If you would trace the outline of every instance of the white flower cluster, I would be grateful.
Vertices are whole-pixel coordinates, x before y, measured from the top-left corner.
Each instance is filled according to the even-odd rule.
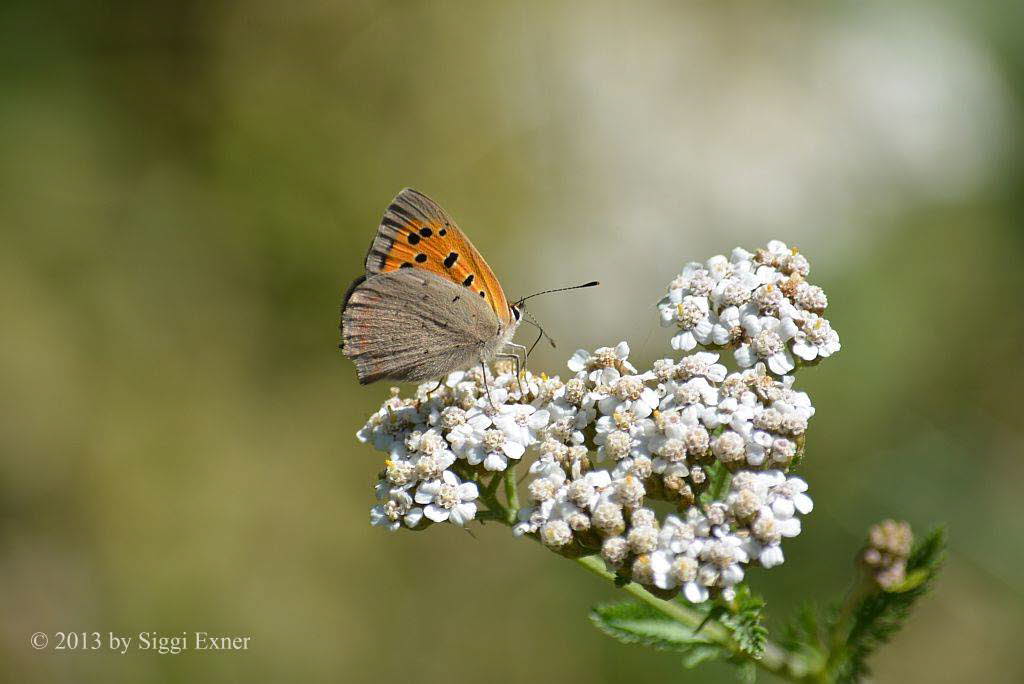
[[[752,253],[737,247],[730,256],[716,255],[703,264],[692,262],[670,283],[667,296],[658,303],[663,327],[675,326],[677,330],[670,343],[675,350],[690,351],[697,346],[733,348],[736,362],[746,369],[763,360],[772,373],[783,375],[795,369],[794,355],[807,362],[830,356],[841,349],[838,335],[822,315],[828,303],[823,289],[804,280],[809,272],[809,263],[806,258],[780,241],[770,241],[767,247]]]
[[[514,534],[532,536],[553,550],[571,557],[599,553],[610,569],[665,596],[681,592],[694,603],[718,594],[729,597],[749,564],[770,568],[783,562],[782,539],[800,534],[800,515],[811,512],[806,482],[785,472],[802,457],[805,434],[814,409],[807,394],[793,389],[791,351],[806,360],[832,355],[839,348],[838,337],[819,314],[827,303],[823,291],[806,283],[807,260],[778,241],[754,254],[736,249],[731,259],[716,256],[704,265],[688,264],[660,305],[663,320],[680,326],[671,346],[689,351],[699,344],[712,349],[659,360],[642,373],[629,362],[628,344],[577,352],[569,359],[567,380],[525,372],[519,379],[504,362],[485,378],[481,369],[450,374],[442,384],[423,383],[414,397],[401,399],[397,390],[357,435],[388,454],[370,521],[393,530],[447,521],[461,526],[478,514],[478,504],[508,521],[496,492],[499,479],[530,452],[536,455],[529,467],[529,506],[519,510]],[[732,347],[740,369],[730,374],[717,352]],[[660,517],[650,504],[663,501],[674,512]]]
[[[436,383],[425,383],[419,387],[415,397],[402,399],[394,388],[391,397],[357,434],[359,440],[389,454],[377,488],[378,505],[371,510],[371,523],[394,530],[403,525],[418,529],[428,523],[449,521],[460,526],[476,516],[479,490],[475,482],[464,482],[456,471],[474,479],[490,471],[504,471],[511,461],[518,461],[530,446],[536,443],[538,433],[548,425],[550,413],[522,401],[515,376],[507,372],[495,377],[489,373],[485,387],[480,369],[467,372],[451,373],[442,385],[432,390]],[[535,389],[539,384],[528,372],[522,384]],[[506,386],[517,392],[513,398]]]
[[[652,370],[640,374],[629,362],[626,342],[612,348],[576,352],[568,366],[577,373],[564,384],[555,379],[548,381],[564,429],[542,431],[529,492],[536,505],[521,511],[515,534],[535,534],[545,545],[566,553],[599,552],[610,567],[638,582],[668,592],[683,590],[690,601],[704,601],[714,589],[727,594],[743,576],[742,566],[753,562],[769,568],[782,562],[781,539],[800,533],[799,515],[812,510],[804,482],[783,472],[802,452],[803,437],[814,410],[806,394],[791,389],[792,378],[775,379],[761,366],[729,374],[714,352],[696,352],[676,362],[666,358],[655,362]],[[681,513],[660,521],[653,510],[645,507],[645,499],[669,502]],[[579,438],[592,434],[592,450]]]

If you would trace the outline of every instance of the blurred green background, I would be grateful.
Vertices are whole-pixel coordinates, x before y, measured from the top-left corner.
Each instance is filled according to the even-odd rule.
[[[780,569],[750,574],[778,620],[803,599],[827,600],[843,592],[866,527],[884,516],[949,525],[953,549],[936,592],[876,662],[878,681],[1023,681],[1019,636],[1024,630],[1022,364],[1021,147],[1024,12],[1019,3],[564,3],[250,2],[46,3],[9,0],[0,7],[0,315],[0,677],[12,682],[317,681],[731,681],[724,666],[682,673],[675,656],[620,646],[589,626],[586,608],[616,593],[579,568],[497,528],[390,535],[367,524],[380,456],[352,435],[387,393],[387,386],[362,387],[336,347],[338,306],[388,201],[407,184],[438,198],[472,237],[513,296],[598,277],[602,289],[537,300],[531,307],[561,344],[533,356],[533,369],[560,372],[571,350],[629,340],[640,363],[663,356],[668,344],[651,305],[684,262],[779,237],[807,253],[845,347],[838,357],[799,377],[817,405],[804,472],[817,505]],[[27,640],[33,631],[208,631],[252,636],[249,652],[178,655],[35,652]]]

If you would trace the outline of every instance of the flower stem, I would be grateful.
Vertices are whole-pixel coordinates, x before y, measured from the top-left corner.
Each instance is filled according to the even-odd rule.
[[[517,490],[516,473],[514,467],[508,467],[504,473],[504,480],[505,494],[507,502],[508,524],[513,526],[518,518],[519,504]]]
[[[496,520],[508,525],[509,513],[505,506],[499,501],[495,493],[498,485],[502,477],[500,473],[495,473],[490,482],[485,485],[479,487],[479,499],[488,506],[487,511],[478,511],[477,518],[480,520]]]
[[[845,646],[851,631],[856,609],[863,599],[869,595],[879,590],[868,573],[864,572],[862,568],[858,568],[858,575],[847,592],[838,614],[830,630],[828,648],[828,657],[821,670],[823,680],[827,681],[827,675],[837,669],[848,652]]]
[[[678,602],[666,601],[655,596],[638,584],[631,582],[621,587],[624,591],[654,608],[668,617],[695,630],[702,625],[701,633],[730,652],[735,657],[749,660],[762,669],[790,681],[800,681],[791,668],[785,651],[773,642],[767,642],[763,654],[758,658],[742,651],[734,641],[726,628],[713,619],[705,623],[705,615]],[[616,576],[605,568],[604,563],[598,556],[586,556],[575,559],[577,563],[593,573],[614,583]]]

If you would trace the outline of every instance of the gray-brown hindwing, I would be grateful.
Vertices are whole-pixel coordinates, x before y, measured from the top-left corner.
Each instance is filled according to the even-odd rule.
[[[453,371],[466,369],[480,362],[482,356],[489,356],[499,334],[499,321],[488,305],[469,290],[429,272],[417,269],[401,270],[374,275],[353,284],[342,311],[342,347],[344,354],[355,362],[360,382],[366,384],[381,379],[416,382],[439,378]]]

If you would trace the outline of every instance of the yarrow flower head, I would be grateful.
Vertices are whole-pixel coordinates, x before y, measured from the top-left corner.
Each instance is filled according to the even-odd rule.
[[[868,545],[861,554],[862,563],[870,570],[874,581],[884,589],[891,589],[906,580],[906,564],[912,547],[913,537],[910,525],[906,522],[899,522],[889,519],[871,527],[869,532]]]
[[[516,536],[530,536],[560,555],[599,555],[609,569],[664,596],[679,593],[695,604],[716,596],[731,598],[751,567],[771,568],[784,563],[783,540],[797,536],[813,506],[805,480],[788,473],[803,458],[806,433],[816,410],[807,394],[794,389],[794,371],[839,352],[839,336],[824,315],[829,300],[820,287],[808,283],[809,263],[803,255],[778,240],[752,252],[741,249],[685,265],[657,306],[662,325],[673,329],[667,357],[640,371],[631,361],[627,342],[573,353],[564,376],[515,374],[509,364],[449,374],[441,383],[424,383],[407,399],[396,390],[358,433],[358,438],[386,454],[370,522],[387,529],[423,529],[437,522],[466,526],[474,518],[499,519],[511,525]],[[881,531],[864,561],[880,569],[898,567],[903,546]],[[518,507],[516,466],[529,463],[524,506]],[[654,512],[653,502],[667,502],[675,511],[660,517]]]
[[[670,344],[675,349],[688,351],[700,345],[732,350],[736,362],[745,369],[763,361],[771,373],[781,376],[793,371],[796,364],[794,356],[805,362],[812,362],[839,352],[839,337],[823,314],[829,302],[824,291],[806,280],[810,270],[807,258],[781,241],[770,241],[767,246],[752,253],[737,247],[728,257],[718,255],[702,263],[689,262],[669,285],[668,293],[658,304],[662,326],[676,328]]]

